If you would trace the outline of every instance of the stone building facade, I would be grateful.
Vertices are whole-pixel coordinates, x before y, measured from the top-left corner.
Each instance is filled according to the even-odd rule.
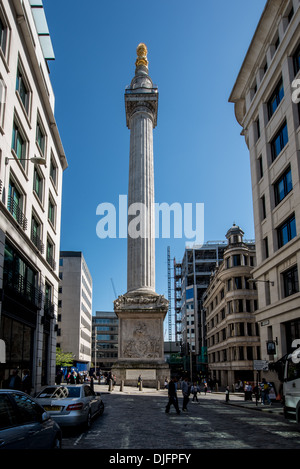
[[[300,338],[300,296],[298,279],[300,263],[300,116],[299,92],[300,64],[300,0],[268,0],[265,7],[228,101],[234,103],[236,118],[242,128],[242,132],[249,150],[250,158],[257,264],[253,271],[253,276],[257,281],[259,308],[255,314],[260,327],[262,350],[262,359],[275,362],[292,350],[291,346],[294,340]]]
[[[68,166],[54,115],[54,93],[51,85],[48,61],[55,59],[42,3],[38,5],[28,0],[1,0],[0,6],[0,192],[0,339],[5,345],[5,363],[0,364],[0,381],[5,380],[14,368],[18,368],[21,378],[24,369],[29,369],[32,377],[33,390],[38,390],[43,384],[54,383],[57,318],[58,284],[62,183],[63,172]]]
[[[254,373],[253,360],[260,359],[260,342],[258,326],[255,320],[255,312],[257,308],[257,292],[255,283],[251,283],[251,272],[256,263],[255,248],[255,243],[244,243],[243,238],[243,231],[237,226],[233,225],[226,235],[228,245],[224,252],[223,262],[216,269],[212,275],[210,283],[203,298],[203,305],[206,311],[207,348],[208,360],[208,370],[210,378],[216,380],[223,386],[232,385],[238,381],[255,381],[256,377]]]

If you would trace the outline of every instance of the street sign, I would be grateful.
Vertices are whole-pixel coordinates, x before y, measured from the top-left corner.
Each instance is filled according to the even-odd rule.
[[[254,370],[263,371],[268,371],[269,367],[268,365],[268,361],[264,360],[253,360]]]

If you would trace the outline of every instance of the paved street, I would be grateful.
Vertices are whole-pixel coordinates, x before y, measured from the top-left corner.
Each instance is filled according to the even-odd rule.
[[[90,431],[85,432],[73,431],[64,432],[63,449],[103,449],[126,450],[130,449],[171,450],[177,452],[189,450],[208,449],[300,449],[300,432],[296,424],[288,422],[283,418],[281,405],[277,403],[271,406],[263,407],[259,404],[256,408],[255,402],[246,403],[241,395],[230,394],[230,404],[225,404],[225,393],[211,393],[198,395],[199,403],[193,403],[191,398],[188,407],[188,412],[177,415],[172,407],[169,414],[165,414],[165,406],[167,402],[167,391],[163,390],[158,391],[146,389],[140,391],[136,388],[126,388],[120,393],[118,385],[112,392],[108,392],[108,387],[95,385],[95,391],[101,390],[105,408],[103,416],[96,419]],[[178,391],[179,403],[181,409],[182,402],[181,391]]]

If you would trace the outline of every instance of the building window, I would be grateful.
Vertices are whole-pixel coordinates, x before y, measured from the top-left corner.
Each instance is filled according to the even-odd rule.
[[[241,264],[241,259],[240,254],[236,254],[238,255],[233,255],[233,266],[240,266]]]
[[[235,289],[242,289],[242,278],[240,277],[235,277],[234,279]]]
[[[19,67],[18,67],[17,71],[16,86],[16,90],[19,94],[21,100],[26,111],[26,113],[28,113],[29,107],[29,90],[25,80],[24,75],[21,71]]]
[[[259,181],[263,176],[263,164],[262,157],[261,155],[258,159],[258,169]]]
[[[54,270],[56,269],[56,264],[54,258],[54,245],[48,238],[47,243],[47,248],[46,257],[47,261]]]
[[[263,73],[265,76],[266,71],[267,73],[268,65],[267,60],[266,58],[264,64],[262,68],[263,69]]]
[[[56,187],[57,183],[57,166],[53,157],[51,157],[50,166],[50,177],[52,180],[55,187]]]
[[[43,155],[44,155],[45,151],[45,139],[46,141],[45,133],[39,121],[37,122],[36,133],[36,140],[39,147]]]
[[[45,252],[44,251],[44,246],[41,240],[42,236],[42,226],[38,219],[37,219],[35,215],[32,215],[32,221],[31,236],[31,240],[41,253]]]
[[[294,73],[295,75],[299,72],[300,68],[300,43],[298,47],[296,50],[296,51],[293,56],[294,69]]]
[[[274,185],[275,202],[275,206],[277,206],[292,189],[293,188],[292,181],[292,177],[291,168],[288,168],[288,169],[278,180]]]
[[[36,285],[37,273],[30,266],[11,245],[5,243],[4,256],[4,276],[3,274],[4,285],[7,285],[20,295],[25,299],[29,300],[32,305],[37,305],[39,297],[38,292],[35,287]]]
[[[13,125],[12,144],[12,149],[16,155],[19,160],[21,160],[21,163],[24,168],[25,166],[25,162],[24,158],[26,157],[26,143],[25,138],[24,138],[19,126],[18,126],[15,121]]]
[[[8,209],[9,211],[13,216],[19,225],[25,230],[27,229],[27,220],[23,212],[23,203],[24,199],[23,195],[18,189],[15,185],[13,181],[10,181],[9,185],[8,200]]]
[[[277,227],[278,243],[278,248],[280,248],[286,244],[292,239],[296,236],[296,228],[295,215],[292,215],[289,219],[282,224],[278,229]]]
[[[266,260],[269,256],[269,250],[268,241],[268,237],[266,237],[263,239],[264,245],[264,254]],[[255,285],[254,283],[253,285]]]
[[[298,292],[299,292],[298,271],[297,265],[296,265],[290,269],[282,274],[284,290],[284,297],[286,297]]]
[[[294,14],[294,10],[293,5],[292,5],[290,10],[287,16],[288,22],[289,23],[290,23]]]
[[[48,210],[48,218],[54,228],[55,225],[55,205],[51,198],[52,197],[49,197]]]
[[[288,141],[288,134],[287,125],[285,121],[284,123],[271,142],[271,148],[272,162],[274,161],[283,149],[287,143]]]
[[[283,98],[284,96],[284,91],[282,77],[279,82],[271,96],[267,104],[268,108],[268,115],[269,119],[272,117]]]
[[[6,54],[7,35],[7,27],[4,22],[2,18],[0,16],[0,48],[1,48],[4,55]]]
[[[33,189],[36,194],[41,202],[42,202],[43,198],[43,179],[36,167],[34,170],[34,176]]]
[[[255,120],[256,134],[256,142],[260,137],[261,133],[260,132],[260,122],[258,117],[256,121]]]
[[[261,207],[262,213],[261,211],[262,216],[262,220],[264,220],[266,217],[266,207],[265,200],[265,196],[264,194],[261,198]]]
[[[280,42],[279,34],[274,41],[275,50],[277,50],[279,46]]]

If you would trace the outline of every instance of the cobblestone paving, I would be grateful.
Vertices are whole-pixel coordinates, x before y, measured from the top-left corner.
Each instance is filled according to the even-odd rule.
[[[187,413],[176,414],[172,407],[168,415],[164,411],[167,401],[167,394],[163,391],[149,393],[114,393],[103,393],[102,397],[105,404],[104,414],[93,422],[92,428],[88,432],[73,431],[64,432],[63,449],[150,449],[163,450],[170,449],[174,451],[184,450],[207,449],[300,449],[300,431],[296,424],[286,421],[280,412],[275,413],[261,412],[257,412],[254,405],[252,409],[246,408],[243,401],[233,397],[230,404],[226,404],[223,395],[200,395],[198,403],[194,403],[190,400]],[[179,404],[182,405],[181,391],[178,391]]]

